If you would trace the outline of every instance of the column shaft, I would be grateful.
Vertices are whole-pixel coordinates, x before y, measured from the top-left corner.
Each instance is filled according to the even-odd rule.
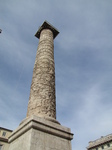
[[[49,29],[43,29],[40,34],[39,44],[38,46],[35,63],[34,66],[32,81],[30,94],[28,107],[27,116],[28,117],[32,115],[34,115],[46,118],[52,118],[56,119],[56,110],[55,91],[55,74],[54,55],[54,49],[53,36],[53,32]]]

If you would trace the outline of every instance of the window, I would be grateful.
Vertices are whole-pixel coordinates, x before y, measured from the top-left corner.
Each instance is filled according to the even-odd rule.
[[[2,145],[0,145],[0,150],[2,150]]]
[[[2,135],[3,136],[5,137],[6,136],[6,132],[3,132]]]
[[[110,147],[110,143],[108,143],[107,146]]]
[[[98,147],[95,149],[98,150]]]
[[[104,149],[104,146],[101,146],[102,149]]]

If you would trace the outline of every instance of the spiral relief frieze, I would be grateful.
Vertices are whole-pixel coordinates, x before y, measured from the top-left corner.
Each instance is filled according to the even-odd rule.
[[[28,107],[27,116],[35,115],[47,118],[47,117],[56,119],[56,111],[55,92],[55,74],[54,55],[54,50],[53,39],[53,35],[52,31],[48,29],[45,29],[41,31],[38,48],[35,62],[34,67],[32,81],[30,93],[29,102]]]

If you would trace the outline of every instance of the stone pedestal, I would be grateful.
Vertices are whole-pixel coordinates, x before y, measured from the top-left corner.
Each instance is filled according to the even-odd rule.
[[[73,137],[73,135],[70,130],[69,128],[64,127],[60,125],[47,120],[46,119],[35,116],[32,116],[24,121],[12,134],[9,139],[9,141],[10,145],[9,150],[71,150],[71,141]]]

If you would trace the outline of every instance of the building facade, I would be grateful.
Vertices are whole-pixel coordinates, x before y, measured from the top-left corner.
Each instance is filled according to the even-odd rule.
[[[8,138],[11,134],[12,132],[13,131],[5,128],[0,127],[0,150],[8,150],[9,145],[8,140]]]
[[[100,136],[102,137],[94,141],[90,141],[89,143],[89,147],[88,145],[87,150],[112,150],[112,134],[110,134],[106,136]]]

